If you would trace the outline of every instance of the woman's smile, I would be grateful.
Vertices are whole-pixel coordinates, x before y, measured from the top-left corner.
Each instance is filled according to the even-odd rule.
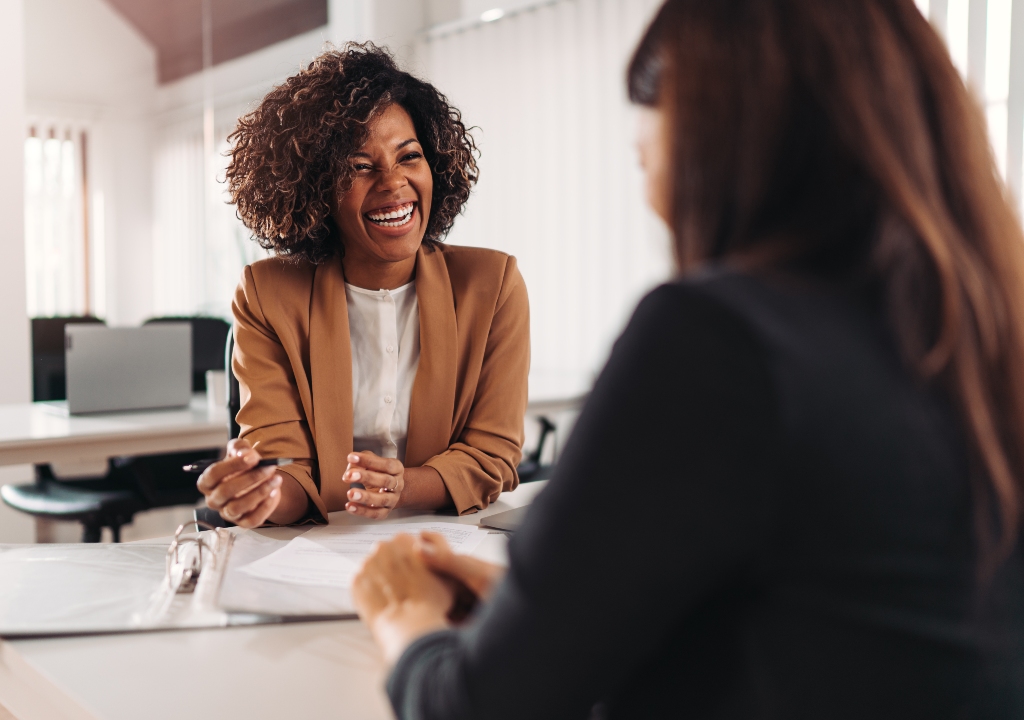
[[[396,204],[386,205],[364,213],[364,217],[374,226],[386,230],[390,234],[401,235],[414,227],[413,220],[416,214],[418,204],[415,200]]]

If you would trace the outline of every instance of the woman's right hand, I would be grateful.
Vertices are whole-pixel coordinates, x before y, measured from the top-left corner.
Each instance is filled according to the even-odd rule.
[[[425,531],[420,534],[415,547],[416,551],[426,566],[438,574],[450,578],[467,589],[480,600],[487,600],[506,572],[504,567],[483,561],[467,555],[454,554],[442,534]]]
[[[197,487],[205,497],[208,507],[220,513],[223,518],[243,528],[254,528],[263,525],[281,502],[281,487],[283,480],[276,467],[255,467],[261,456],[244,440],[235,439],[228,442],[226,458],[208,467],[197,480]]]

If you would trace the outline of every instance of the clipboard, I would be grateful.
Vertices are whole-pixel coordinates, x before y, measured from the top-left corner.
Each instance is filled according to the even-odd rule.
[[[151,543],[101,544],[0,545],[0,639],[18,639],[145,632],[348,619],[357,617],[349,590],[345,588],[294,584],[254,576],[244,568],[284,548],[296,535],[317,536],[320,542],[355,542],[364,546],[383,532],[409,532],[419,528],[445,532],[450,529],[481,531],[474,526],[434,521],[405,524],[372,524],[357,526],[320,526],[281,538],[268,537],[257,531],[234,528],[211,528],[200,521],[179,526],[169,547]],[[197,532],[184,532],[193,524]]]
[[[219,607],[218,595],[234,539],[230,532],[222,529],[207,533],[186,534],[180,525],[169,548],[158,544],[74,544],[0,545],[0,639],[21,639],[211,628],[283,622],[279,616],[228,612]]]

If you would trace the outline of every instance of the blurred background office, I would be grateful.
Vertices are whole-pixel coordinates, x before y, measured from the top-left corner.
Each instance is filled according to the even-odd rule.
[[[481,152],[481,181],[447,242],[496,248],[516,255],[531,295],[533,378],[553,386],[584,386],[599,368],[637,299],[665,276],[669,263],[665,230],[646,208],[632,142],[633,118],[622,83],[625,60],[657,6],[653,0],[0,0],[0,217],[4,218],[0,270],[0,404],[31,400],[29,317],[94,315],[113,325],[136,325],[153,316],[208,316],[230,319],[230,300],[243,266],[263,255],[227,203],[222,182],[228,137],[239,115],[322,50],[325,43],[368,39],[389,46],[407,69],[428,79],[448,95],[474,130]],[[955,62],[984,105],[998,165],[1020,205],[1024,156],[1024,0],[918,0],[918,5],[946,37]],[[37,537],[34,520],[0,505],[0,542],[31,542]],[[166,511],[149,522],[140,515],[124,539],[167,532],[181,513]],[[0,483],[23,482],[33,474],[29,466],[0,467]],[[73,529],[49,539],[78,539]]]

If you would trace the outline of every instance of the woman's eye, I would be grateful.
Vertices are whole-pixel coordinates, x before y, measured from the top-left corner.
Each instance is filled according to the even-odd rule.
[[[353,166],[354,170],[358,172],[364,172],[369,171],[373,169],[371,165],[367,164],[357,164]]]
[[[423,157],[421,153],[417,152],[412,152],[403,157],[402,160],[404,162],[418,159]]]

